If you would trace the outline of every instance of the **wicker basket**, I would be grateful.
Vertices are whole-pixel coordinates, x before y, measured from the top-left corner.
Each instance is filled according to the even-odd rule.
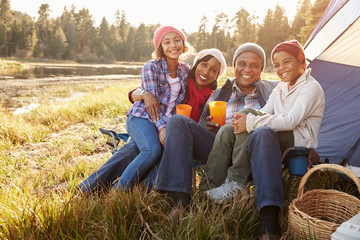
[[[320,169],[330,169],[337,170],[345,174],[354,181],[360,193],[360,181],[353,172],[342,166],[334,164],[321,164],[312,168],[305,174],[301,180],[298,188],[297,197],[290,203],[289,208],[288,222],[289,230],[294,239],[330,239],[330,235],[343,223],[360,212],[360,200],[357,198],[346,193],[335,190],[329,190],[317,189],[309,191],[304,194],[304,185],[312,173]]]

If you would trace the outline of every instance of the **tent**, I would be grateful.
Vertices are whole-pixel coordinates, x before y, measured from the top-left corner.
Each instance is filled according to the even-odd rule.
[[[321,157],[321,161],[328,159],[329,162],[354,167],[356,175],[360,176],[360,84],[360,0],[332,0],[328,6],[320,20],[304,46],[306,58],[310,63],[308,68],[312,68],[312,75],[321,85],[325,93],[325,100],[326,102],[324,115],[319,135],[319,144],[316,150]]]

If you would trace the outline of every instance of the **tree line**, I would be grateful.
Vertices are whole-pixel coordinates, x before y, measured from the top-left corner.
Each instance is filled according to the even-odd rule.
[[[110,25],[104,16],[99,26],[94,26],[93,18],[89,10],[85,8],[78,10],[73,6],[68,10],[65,6],[62,15],[56,18],[50,18],[50,5],[41,3],[36,21],[27,14],[11,10],[10,0],[1,0],[0,5],[0,57],[39,58],[49,58],[69,60],[74,60],[80,62],[99,62],[108,63],[116,61],[146,61],[150,59],[153,48],[152,40],[154,31],[159,25],[145,25],[133,26],[126,20],[126,12],[117,10],[115,14],[115,23]],[[223,13],[216,15],[214,26],[208,26],[208,18],[203,16],[197,32],[187,33],[188,41],[197,51],[207,48],[217,48],[222,51],[228,62],[231,63],[233,53],[240,44],[247,42],[255,42],[262,46],[268,56],[275,45],[280,42],[296,38],[300,43],[304,44],[326,8],[330,0],[317,0],[312,4],[310,0],[299,0],[295,17],[291,22],[286,16],[284,9],[278,5],[268,11],[262,23],[257,23],[259,18],[241,7],[233,17]]]

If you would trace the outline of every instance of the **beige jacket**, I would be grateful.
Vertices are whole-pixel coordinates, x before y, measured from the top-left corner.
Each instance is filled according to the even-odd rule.
[[[280,82],[271,94],[266,104],[260,111],[266,113],[264,116],[256,116],[252,114],[247,114],[246,128],[249,133],[258,128],[264,126],[269,127],[275,131],[288,131],[293,130],[294,134],[294,142],[295,146],[304,146],[310,148],[316,148],[318,143],[318,135],[323,115],[325,103],[325,99],[323,90],[319,83],[314,78],[310,76],[311,69],[307,69],[303,75],[299,78],[293,88],[289,91],[287,82]]]

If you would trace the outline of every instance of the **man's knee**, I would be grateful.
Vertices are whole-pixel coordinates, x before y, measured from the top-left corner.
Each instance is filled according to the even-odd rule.
[[[234,131],[232,125],[225,124],[227,125],[222,126],[219,130],[217,134],[218,134],[222,136],[229,136],[234,135]]]
[[[244,114],[252,113],[254,109],[250,108],[244,108],[240,110],[239,113]]]

